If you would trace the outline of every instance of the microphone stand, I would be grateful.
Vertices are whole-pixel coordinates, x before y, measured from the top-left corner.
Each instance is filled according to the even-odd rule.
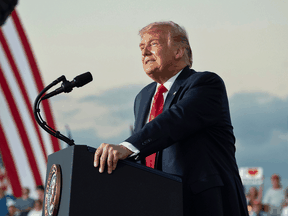
[[[49,126],[47,124],[42,118],[40,114],[40,109],[39,107],[42,100],[42,97],[45,92],[57,84],[62,81],[63,83],[68,82],[63,74],[62,76],[55,80],[41,91],[35,100],[34,105],[34,116],[38,124],[47,132],[57,138],[65,142],[69,145],[71,146],[75,145],[74,140],[67,137],[63,135],[58,131],[55,130]]]

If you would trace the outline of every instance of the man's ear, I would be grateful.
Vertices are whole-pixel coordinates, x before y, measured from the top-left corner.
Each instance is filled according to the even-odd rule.
[[[179,47],[181,46],[177,47],[177,49],[175,51],[175,59],[177,60],[181,59],[184,55],[185,49],[184,47]]]

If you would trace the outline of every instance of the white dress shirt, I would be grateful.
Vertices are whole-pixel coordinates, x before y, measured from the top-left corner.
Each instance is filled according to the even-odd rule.
[[[183,69],[180,71],[175,75],[168,80],[163,84],[167,90],[164,94],[163,92],[164,102],[165,102],[167,96],[169,91],[171,88],[173,84],[179,75],[182,71]],[[128,142],[123,142],[119,144],[122,145],[129,149],[130,151],[135,152],[129,156],[131,157],[137,155],[140,151],[130,143]],[[156,89],[157,90],[157,89],[160,85],[161,84],[157,83]],[[149,113],[151,112],[152,103],[151,102]],[[148,115],[146,118],[147,118],[146,123],[150,122],[149,121]],[[153,97],[152,98],[152,102],[154,99],[154,97],[157,91],[156,91],[155,92]]]

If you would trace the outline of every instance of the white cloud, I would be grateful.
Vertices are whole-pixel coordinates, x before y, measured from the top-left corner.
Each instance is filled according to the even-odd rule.
[[[92,101],[87,101],[83,100],[80,102],[76,99],[72,99],[71,97],[61,96],[66,98],[62,100],[57,100],[53,101],[53,108],[58,128],[61,131],[65,131],[65,125],[68,124],[72,131],[90,130],[92,129],[97,137],[100,138],[105,139],[119,136],[122,133],[129,130],[129,125],[133,123],[133,119],[132,106],[128,106],[127,104],[123,104],[107,105],[102,102]],[[127,116],[132,116],[129,118],[125,117]],[[130,114],[126,113],[129,112]]]
[[[97,136],[104,139],[107,138],[116,137],[118,136],[125,131],[129,130],[129,123],[127,122],[125,122],[120,125],[114,126],[116,125],[95,125],[95,128],[97,132]]]
[[[256,101],[260,104],[264,104],[269,103],[273,101],[274,98],[275,100],[275,97],[271,95],[265,95],[261,96],[261,94],[257,99],[256,97]]]
[[[270,145],[274,145],[275,146],[280,145],[280,143],[283,143],[288,144],[288,133],[284,133],[280,131],[276,130],[275,129],[272,133],[272,136],[270,141]]]

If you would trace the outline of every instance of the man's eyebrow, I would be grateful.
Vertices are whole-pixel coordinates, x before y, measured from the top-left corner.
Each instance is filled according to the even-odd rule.
[[[152,39],[147,42],[150,43],[153,41],[159,41],[159,39]],[[140,47],[146,43],[140,43],[139,46]]]

